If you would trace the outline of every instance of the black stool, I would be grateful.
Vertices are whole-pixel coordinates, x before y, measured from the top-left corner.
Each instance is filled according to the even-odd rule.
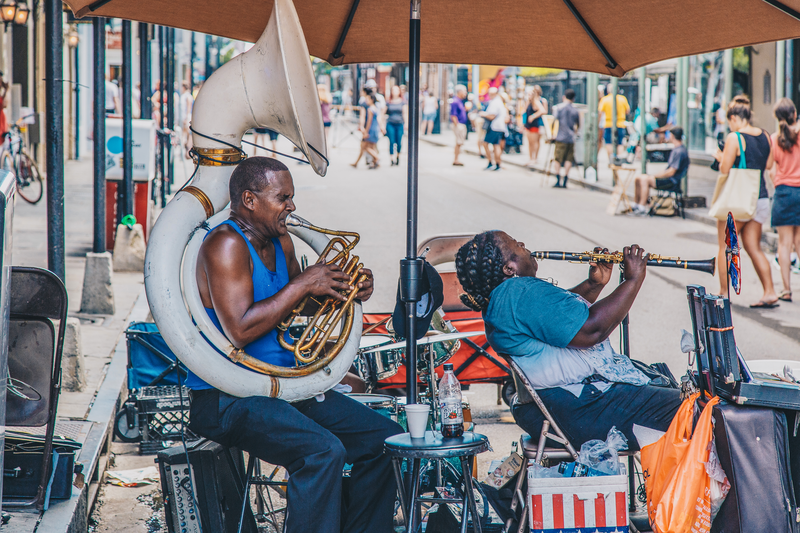
[[[444,439],[440,432],[426,431],[424,439],[412,439],[409,433],[400,434],[387,438],[385,442],[385,451],[392,459],[402,507],[406,520],[408,533],[414,532],[417,512],[423,502],[436,503],[444,503],[461,502],[462,506],[461,532],[466,533],[468,512],[473,516],[473,531],[482,532],[473,490],[471,460],[477,454],[489,450],[490,446],[487,436],[465,431],[461,437]],[[463,499],[427,497],[422,497],[418,494],[420,482],[420,473],[421,459],[443,459],[456,457],[460,459],[465,489]],[[401,459],[411,459],[412,487],[407,499],[401,468]]]

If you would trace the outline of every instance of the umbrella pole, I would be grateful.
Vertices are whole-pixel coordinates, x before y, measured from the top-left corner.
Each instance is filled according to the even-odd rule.
[[[401,260],[400,271],[401,300],[405,303],[407,322],[406,366],[407,376],[407,404],[417,403],[417,379],[416,304],[421,298],[421,284],[423,269],[423,260],[417,257],[418,187],[419,143],[419,80],[420,58],[420,0],[411,0],[409,44],[409,106],[408,155],[407,206],[407,245],[406,258]]]

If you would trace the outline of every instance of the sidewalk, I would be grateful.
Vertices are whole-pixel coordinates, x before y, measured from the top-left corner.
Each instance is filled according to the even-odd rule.
[[[66,278],[69,301],[69,315],[80,318],[87,384],[83,392],[60,392],[56,435],[66,435],[82,443],[83,447],[76,461],[83,465],[86,484],[81,490],[73,486],[72,499],[64,501],[53,501],[41,518],[37,531],[53,532],[86,531],[88,514],[108,460],[107,453],[118,397],[125,384],[127,357],[124,330],[130,320],[144,320],[149,312],[143,290],[142,273],[114,273],[113,280],[116,312],[113,316],[83,315],[79,313],[84,272],[85,254],[92,249],[93,209],[92,161],[88,158],[82,161],[67,161],[65,169]],[[12,265],[47,268],[47,217],[45,200],[33,206],[18,198],[15,206]],[[15,512],[3,530],[12,532],[33,531],[39,518],[38,511]]]
[[[542,178],[542,186],[549,186],[555,182],[553,177],[545,177],[545,168],[553,149],[552,145],[542,142],[539,152],[539,156],[532,168],[527,165],[529,161],[527,139],[520,148],[521,153],[502,154],[501,160],[504,165],[530,169]],[[710,206],[717,179],[718,173],[707,166],[700,164],[691,164],[688,173],[688,196],[706,198],[706,205]],[[611,169],[609,168],[607,153],[604,148],[598,151],[598,172],[596,183],[583,180],[583,166],[571,169],[569,183],[610,195],[613,190]],[[445,129],[439,134],[421,136],[420,140],[434,145],[455,148],[455,138],[451,129]],[[714,226],[717,220],[708,215],[708,207],[685,209],[686,218]],[[763,226],[762,243],[766,245],[768,251],[775,252],[777,248],[777,234],[769,225],[769,219]],[[461,152],[475,156],[479,155],[476,133],[471,133]],[[667,163],[647,163],[648,174],[658,174],[666,169]],[[635,174],[640,173],[641,162],[639,158],[632,164],[623,166],[636,168]],[[632,181],[626,192],[632,199],[634,191],[634,185]]]

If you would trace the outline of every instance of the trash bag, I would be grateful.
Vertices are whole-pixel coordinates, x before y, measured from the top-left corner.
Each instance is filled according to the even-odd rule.
[[[578,455],[578,462],[584,464],[590,468],[607,475],[618,475],[622,473],[621,466],[619,459],[619,451],[628,449],[627,438],[616,427],[612,427],[608,433],[606,441],[596,440],[587,441],[582,445]]]
[[[707,471],[707,463],[712,463],[709,454],[713,440],[712,410],[719,400],[716,396],[706,404],[693,431],[692,426],[695,403],[700,394],[696,394],[684,401],[666,433],[657,442],[642,448],[642,465],[646,488],[648,517],[655,533],[709,533],[711,526],[711,482],[712,478]]]

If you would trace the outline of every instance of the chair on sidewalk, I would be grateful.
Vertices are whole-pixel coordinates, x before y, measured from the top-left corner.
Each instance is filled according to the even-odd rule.
[[[569,441],[523,372],[510,356],[502,355],[511,369],[517,392],[517,402],[523,404],[535,402],[545,418],[538,440],[527,434],[523,434],[520,438],[520,445],[523,457],[527,460],[527,464],[534,462],[542,465],[546,460],[567,461],[575,461],[578,457],[577,451]],[[512,498],[511,509],[512,513],[516,513],[517,508],[522,507],[520,522],[516,531],[520,533],[527,530],[529,502],[522,490],[523,484],[527,478],[527,468],[523,467],[516,476]],[[634,456],[637,452],[625,450],[618,455],[628,457],[628,469],[630,510],[634,510],[635,485]],[[506,522],[504,531],[509,532],[514,518],[509,518]],[[548,446],[548,440],[555,444]]]
[[[609,165],[612,172],[612,183],[614,187],[611,198],[606,210],[607,214],[616,215],[618,210],[619,204],[622,203],[623,207],[619,214],[624,214],[632,211],[632,207],[630,199],[627,195],[627,190],[634,178],[636,169],[633,167],[629,167],[614,165]]]
[[[672,216],[679,215],[685,220],[684,203],[684,197],[680,184],[677,188],[668,190],[655,190],[656,194],[653,198],[649,212],[649,216]],[[667,202],[674,202],[674,209],[671,215],[662,214],[669,207]]]
[[[57,458],[54,462],[54,438],[61,379],[61,364],[67,319],[68,303],[67,291],[62,281],[52,272],[39,268],[13,266],[11,270],[9,296],[10,322],[6,340],[8,344],[8,389],[5,418],[6,428],[19,427],[22,433],[38,433],[37,429],[45,426],[44,437],[41,441],[41,460],[38,467],[32,467],[29,476],[18,478],[13,474],[4,482],[3,508],[35,507],[41,510],[45,508],[50,497],[48,489],[56,484],[55,473],[62,473],[64,466]],[[34,497],[14,497],[7,493],[22,489],[26,493],[29,487]],[[13,467],[6,459],[6,477]],[[36,451],[27,450],[28,455],[35,456],[40,452]],[[72,472],[66,472],[70,480]],[[55,326],[58,322],[58,334]]]

